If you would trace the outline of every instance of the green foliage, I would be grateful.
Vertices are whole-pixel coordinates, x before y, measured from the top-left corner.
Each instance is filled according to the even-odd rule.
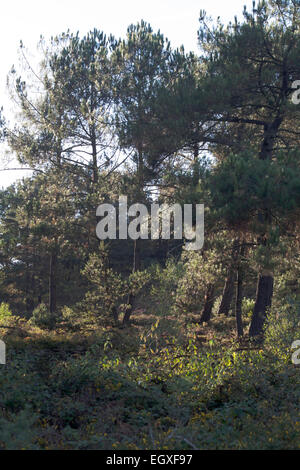
[[[286,361],[287,363],[291,361],[291,346],[294,341],[300,339],[300,313],[299,302],[294,299],[290,299],[282,302],[281,305],[273,306],[269,314],[265,330],[265,345],[270,351],[281,359]]]
[[[8,318],[12,316],[12,312],[11,311],[8,303],[2,302],[0,305],[0,322],[7,319]]]
[[[68,307],[69,306],[64,306],[61,311],[61,320],[66,323],[69,327],[75,326],[79,316],[79,312],[74,308]]]
[[[183,253],[183,259],[185,262],[184,269],[184,273],[179,281],[176,293],[175,308],[178,313],[183,313],[187,314],[192,313],[199,313],[204,304],[204,300],[206,289],[209,284],[218,284],[224,275],[224,268],[220,260],[217,250],[212,249],[206,251],[204,254],[198,251],[192,254]]]
[[[300,191],[298,169],[299,154],[296,150],[286,155],[278,153],[271,163],[257,158],[255,152],[248,151],[238,155],[229,155],[211,174],[210,184],[215,190],[212,195],[212,201],[218,216],[226,220],[229,226],[236,226],[251,223],[253,232],[262,233],[267,229],[263,222],[257,223],[258,211],[269,209],[273,213],[287,216],[299,205]],[[277,191],[279,185],[282,191]]]
[[[117,321],[117,309],[126,293],[125,284],[120,275],[114,272],[108,265],[108,254],[106,249],[101,246],[99,252],[91,255],[82,273],[87,278],[94,288],[87,293],[83,306],[92,312],[100,320],[106,317],[111,321]]]
[[[127,279],[116,273],[113,269],[109,267],[108,260],[108,250],[101,245],[98,252],[91,255],[82,273],[88,279],[94,288],[88,292],[85,299],[81,304],[83,308],[91,313],[100,323],[104,319],[116,324],[120,313],[124,313],[127,309],[131,307],[127,302],[129,296],[137,296],[150,279],[150,272],[144,271],[136,271],[130,274]]]
[[[242,312],[244,317],[248,319],[251,319],[253,313],[255,302],[255,300],[253,299],[246,298],[244,297],[242,301]]]
[[[10,418],[0,418],[0,447],[3,450],[37,450],[39,447],[36,442],[38,435],[38,430],[35,426],[37,421],[37,415],[34,414],[30,408],[25,408],[17,414],[12,414]]]
[[[169,258],[163,268],[159,263],[151,267],[150,274],[152,281],[150,294],[156,314],[166,315],[171,313],[174,305],[178,284],[184,272],[184,265],[183,261],[173,258]]]
[[[291,303],[289,312],[283,305],[281,319],[271,317],[266,333],[266,346],[262,349],[240,349],[235,342],[227,343],[234,329],[234,319],[215,317],[211,327],[215,338],[199,345],[197,327],[191,325],[187,328],[163,319],[137,331],[133,329],[114,330],[109,328],[88,337],[67,336],[43,331],[41,339],[29,342],[19,339],[17,344],[7,339],[9,367],[0,369],[0,446],[4,449],[126,449],[130,450],[149,449],[272,449],[295,448],[299,447],[299,370],[291,362],[290,340],[296,338],[299,325],[294,330],[292,323],[300,318]],[[279,320],[280,328],[275,327]]]
[[[40,327],[40,328],[53,329],[57,323],[59,321],[60,317],[58,313],[51,313],[46,305],[47,304],[41,303],[33,310],[32,315],[30,322],[34,325]]]

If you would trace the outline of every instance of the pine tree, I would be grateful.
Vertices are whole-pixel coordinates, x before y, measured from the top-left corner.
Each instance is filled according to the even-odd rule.
[[[244,11],[244,22],[240,23],[236,20],[225,29],[221,23],[211,29],[207,23],[206,15],[202,14],[199,41],[204,53],[201,58],[206,68],[205,77],[202,81],[201,97],[207,109],[206,117],[211,123],[212,144],[210,149],[221,161],[228,158],[230,153],[241,154],[250,153],[257,168],[266,170],[260,173],[261,182],[257,185],[263,187],[266,175],[274,160],[278,159],[280,152],[290,152],[298,147],[299,139],[296,123],[300,119],[299,109],[291,103],[292,83],[300,74],[299,60],[300,46],[298,31],[299,27],[299,1],[270,1],[259,3],[251,13]],[[273,273],[262,262],[259,274],[256,301],[250,335],[254,336],[261,333],[266,312],[271,303],[273,288]],[[273,220],[267,199],[261,200],[256,195],[257,221],[258,244],[269,249]],[[230,205],[232,212],[241,211],[240,226],[250,213],[247,201],[237,202],[238,206]],[[232,185],[227,178],[223,186],[228,184],[227,193]],[[205,117],[205,111],[202,105],[201,112]],[[250,178],[256,178],[254,171]]]

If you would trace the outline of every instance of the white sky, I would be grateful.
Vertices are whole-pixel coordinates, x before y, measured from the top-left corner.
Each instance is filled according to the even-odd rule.
[[[208,14],[214,18],[220,16],[225,23],[233,19],[235,15],[241,17],[244,5],[251,6],[253,0],[88,0],[7,0],[1,3],[0,33],[1,55],[0,82],[0,106],[3,105],[7,113],[10,108],[6,90],[6,77],[13,64],[18,64],[17,51],[21,39],[28,50],[34,52],[41,33],[46,39],[69,29],[73,32],[79,31],[83,34],[95,28],[102,30],[107,34],[112,34],[117,37],[124,37],[128,26],[132,23],[136,23],[142,19],[150,23],[155,32],[158,28],[171,42],[171,46],[177,47],[183,44],[187,52],[191,50],[197,53],[197,34],[199,13],[200,9],[206,10]],[[9,185],[16,179],[26,175],[26,171],[0,171],[0,187]],[[12,162],[8,166],[0,152],[0,168],[17,166]]]

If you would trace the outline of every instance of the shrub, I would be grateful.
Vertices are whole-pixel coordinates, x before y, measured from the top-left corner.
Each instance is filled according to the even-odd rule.
[[[205,295],[209,284],[217,285],[224,277],[224,273],[220,264],[219,258],[215,250],[208,250],[204,257],[202,253],[203,252],[183,253],[182,257],[184,262],[185,262],[183,275],[181,276],[176,293],[176,299],[175,310],[180,313],[184,313],[188,314],[193,313],[199,313],[203,306],[205,301]]]
[[[32,410],[25,408],[17,414],[12,414],[11,418],[4,418],[0,417],[0,450],[37,450],[40,448],[36,443],[38,435],[38,430],[34,426],[37,420],[37,415],[33,414]]]
[[[290,362],[291,354],[291,346],[294,340],[300,340],[300,308],[299,303],[294,300],[290,300],[278,308],[274,306],[269,313],[265,328],[265,344],[268,349],[277,356]]]
[[[9,304],[4,302],[3,301],[0,305],[0,321],[3,320],[7,319],[7,318],[12,316],[12,312],[10,310]]]
[[[101,246],[98,253],[93,253],[90,257],[83,270],[82,273],[91,283],[92,289],[88,291],[84,299],[81,303],[81,307],[84,311],[88,312],[91,319],[94,317],[99,323],[103,323],[103,320],[114,325],[118,322],[119,313],[124,313],[132,307],[127,303],[128,295],[136,297],[150,280],[150,274],[146,270],[135,272],[129,275],[127,279],[123,278],[120,274],[115,273],[113,269],[109,267],[108,260],[108,252]]]
[[[59,315],[56,313],[50,313],[50,312],[47,306],[43,303],[40,303],[34,310],[31,318],[30,321],[32,324],[41,328],[49,329],[53,329],[57,323],[59,319]]]
[[[80,327],[80,323],[82,323],[81,312],[79,307],[78,309],[76,305],[72,307],[64,306],[61,311],[61,320],[65,323],[68,328],[77,329]],[[80,302],[79,305],[80,307]]]
[[[100,324],[105,319],[114,323],[117,321],[117,311],[120,304],[126,293],[126,288],[124,280],[109,267],[108,262],[108,253],[101,245],[98,253],[91,254],[82,272],[83,276],[91,283],[92,289],[88,291],[85,298],[82,303],[82,308],[89,312],[90,316],[95,318]]]
[[[251,319],[253,313],[255,302],[255,300],[253,299],[246,298],[244,297],[242,301],[242,308],[243,318]]]
[[[158,264],[153,265],[150,269],[150,273],[152,278],[151,293],[150,291],[151,300],[150,310],[152,305],[153,313],[167,314],[171,313],[175,300],[176,292],[180,278],[183,274],[184,270],[183,262],[181,260],[177,261],[174,257],[167,260],[165,268]]]

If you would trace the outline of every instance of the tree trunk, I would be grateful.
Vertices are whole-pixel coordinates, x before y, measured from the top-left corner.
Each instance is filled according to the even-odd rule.
[[[33,299],[34,291],[34,276],[33,272],[31,275],[30,271],[29,264],[30,263],[26,262],[26,281],[25,296],[26,314],[28,318],[30,317],[34,308],[34,303]]]
[[[133,305],[134,297],[131,293],[128,295],[127,302],[128,307],[126,310],[123,319],[123,325],[128,325],[130,321],[130,317],[133,310]]]
[[[140,251],[140,245],[141,239],[136,239],[138,240],[134,240],[134,244],[133,261],[133,272],[139,271],[141,267]]]
[[[135,272],[140,270],[140,239],[136,239],[138,240],[134,240],[133,264],[132,272],[134,273]],[[131,292],[128,296],[127,301],[127,305],[130,305],[129,306],[126,311],[123,318],[123,325],[129,324],[130,320],[130,317],[133,310],[134,295]]]
[[[169,245],[169,240],[165,240],[160,237],[159,236],[158,245],[158,255],[159,261],[162,266],[164,266],[166,265],[166,261],[168,257]]]
[[[242,258],[244,254],[244,246],[243,244],[240,251],[240,255],[239,262],[237,268],[237,278],[236,295],[235,310],[236,322],[237,334],[238,338],[242,336],[243,336],[242,310],[243,287],[243,279],[244,275],[242,263]]]
[[[221,302],[218,311],[218,315],[224,314],[228,316],[233,296],[234,292],[234,271],[232,267],[229,267],[223,291]]]
[[[115,324],[119,323],[118,322],[119,317],[118,312],[116,307],[114,306],[112,310],[112,314]]]
[[[57,256],[55,252],[52,252],[50,258],[50,262],[49,283],[49,309],[50,313],[54,313],[56,310],[56,270]]]
[[[92,150],[92,160],[93,184],[97,185],[98,181],[98,172],[97,151],[97,144],[96,129],[96,125],[94,116],[93,115],[89,128],[90,134],[90,139]],[[91,113],[93,114],[96,108],[95,97],[95,93],[96,93],[94,84],[93,86],[92,84],[91,91]]]
[[[92,155],[93,175],[93,183],[96,184],[98,183],[98,173],[97,154],[97,148],[95,132],[94,125],[92,126],[91,135],[92,151]]]
[[[234,282],[236,266],[236,263],[239,251],[239,240],[235,240],[233,244],[232,251],[231,262],[227,272],[227,275],[223,291],[221,302],[218,311],[218,315],[224,314],[228,316],[232,300],[234,293]]]
[[[204,308],[203,309],[200,320],[200,323],[207,322],[211,319],[211,315],[214,301],[214,286],[213,284],[209,284],[206,291]]]
[[[261,335],[263,331],[263,327],[264,323],[267,313],[267,309],[271,306],[273,291],[273,278],[272,274],[267,272],[259,273],[258,279],[255,305],[249,332],[250,337]]]
[[[144,198],[143,190],[144,186],[144,164],[142,148],[142,144],[140,141],[137,146],[138,157],[136,173],[137,183],[137,202],[143,203]],[[134,240],[133,255],[133,266],[132,271],[133,273],[139,271],[141,268],[140,246],[141,238]],[[135,297],[132,293],[129,293],[127,300],[127,305],[129,306],[126,310],[123,319],[123,325],[129,324],[131,314],[133,310],[133,304]]]

